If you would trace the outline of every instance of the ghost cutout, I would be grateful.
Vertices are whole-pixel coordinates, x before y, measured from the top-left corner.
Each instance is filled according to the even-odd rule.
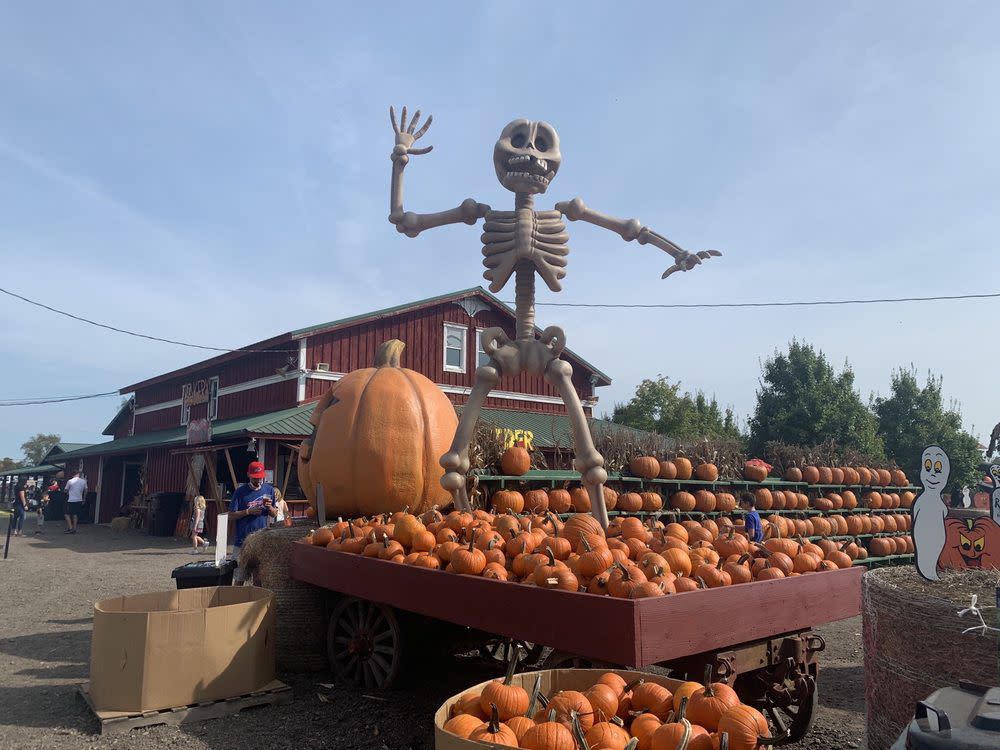
[[[950,472],[950,460],[941,446],[931,445],[924,450],[921,457],[920,472],[920,480],[923,488],[913,503],[911,511],[912,525],[912,537],[915,549],[915,564],[920,575],[926,579],[935,581],[939,578],[937,572],[938,560],[944,548],[946,536],[945,521],[948,509],[942,497],[942,491],[947,484]]]
[[[1000,465],[996,464],[991,464],[989,468],[989,472],[993,487],[990,500],[990,511],[992,520],[1000,526]]]

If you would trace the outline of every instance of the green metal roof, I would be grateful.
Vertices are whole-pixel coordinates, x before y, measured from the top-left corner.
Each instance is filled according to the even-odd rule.
[[[540,448],[551,448],[572,449],[572,430],[568,416],[561,414],[551,414],[513,410],[482,408],[480,420],[503,429],[531,431],[533,445]],[[607,420],[592,418],[588,420],[592,431],[604,427],[617,430],[621,430],[638,435],[647,435],[643,431],[613,423]],[[461,414],[462,407],[456,408]],[[663,436],[656,436],[667,441]]]
[[[43,463],[54,457],[64,453],[77,450],[88,447],[92,444],[88,443],[81,443],[59,442],[50,448],[42,458]]]
[[[309,420],[314,408],[314,403],[269,413],[213,422],[213,441],[235,437],[270,436],[304,437],[312,433],[312,426]],[[151,448],[184,444],[186,440],[186,427],[178,427],[171,429],[139,434],[88,446],[72,452],[58,455],[56,459],[60,462],[98,455],[134,453]]]
[[[2,472],[0,472],[0,477],[34,475],[39,475],[55,473],[61,470],[60,467],[46,463],[33,466],[23,467]]]
[[[110,436],[114,434],[114,427],[117,421],[128,411],[130,411],[134,404],[134,397],[124,400],[112,419],[102,432],[102,434]]]

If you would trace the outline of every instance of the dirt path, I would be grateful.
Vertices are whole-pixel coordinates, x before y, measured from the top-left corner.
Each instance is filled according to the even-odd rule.
[[[55,748],[71,750],[128,747],[136,750],[252,748],[353,748],[430,750],[434,746],[430,716],[445,698],[494,674],[477,660],[466,658],[443,658],[414,675],[410,686],[385,697],[365,697],[346,689],[322,687],[330,682],[330,676],[281,676],[295,688],[293,705],[247,711],[233,718],[198,724],[182,729],[160,727],[134,731],[128,735],[101,737],[74,690],[88,676],[91,618],[94,601],[111,596],[172,588],[171,569],[194,559],[180,542],[136,533],[115,534],[105,527],[82,527],[76,536],[63,535],[61,527],[49,524],[45,536],[28,536],[12,542],[11,558],[0,562],[4,593],[0,603],[0,748]],[[835,624],[821,630],[829,645],[821,661],[821,709],[813,733],[793,748],[855,748],[861,745],[864,711],[861,663],[860,618]]]

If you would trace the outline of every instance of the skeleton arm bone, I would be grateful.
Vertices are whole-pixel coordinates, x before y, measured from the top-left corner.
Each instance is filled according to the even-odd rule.
[[[413,148],[414,142],[424,135],[433,120],[430,116],[421,128],[415,131],[421,112],[416,112],[408,125],[406,121],[406,108],[402,108],[400,124],[397,124],[394,109],[390,107],[390,117],[395,137],[395,145],[390,157],[393,163],[391,183],[389,221],[396,226],[397,231],[411,237],[416,237],[421,231],[443,225],[460,223],[473,224],[490,210],[488,205],[477,203],[473,198],[467,199],[455,208],[440,212],[425,214],[403,211],[403,171],[411,155],[420,155],[428,153],[434,147]]]
[[[617,233],[626,241],[636,240],[641,244],[651,244],[668,253],[677,262],[662,275],[663,279],[677,271],[687,271],[702,263],[704,259],[715,256],[721,256],[721,252],[712,250],[689,253],[674,243],[643,225],[636,219],[622,219],[610,216],[594,210],[586,206],[580,197],[572,200],[557,203],[554,208],[571,221],[582,220]]]

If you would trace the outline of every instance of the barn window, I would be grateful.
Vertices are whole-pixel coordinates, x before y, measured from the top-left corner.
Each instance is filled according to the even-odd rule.
[[[477,367],[481,367],[490,363],[490,357],[484,350],[482,342],[482,329],[477,329],[476,336],[477,358]]]
[[[214,421],[218,416],[219,377],[216,376],[209,379],[207,414],[210,421]]]
[[[466,350],[467,328],[463,326],[445,323],[444,328],[444,370],[449,372],[466,373]]]

